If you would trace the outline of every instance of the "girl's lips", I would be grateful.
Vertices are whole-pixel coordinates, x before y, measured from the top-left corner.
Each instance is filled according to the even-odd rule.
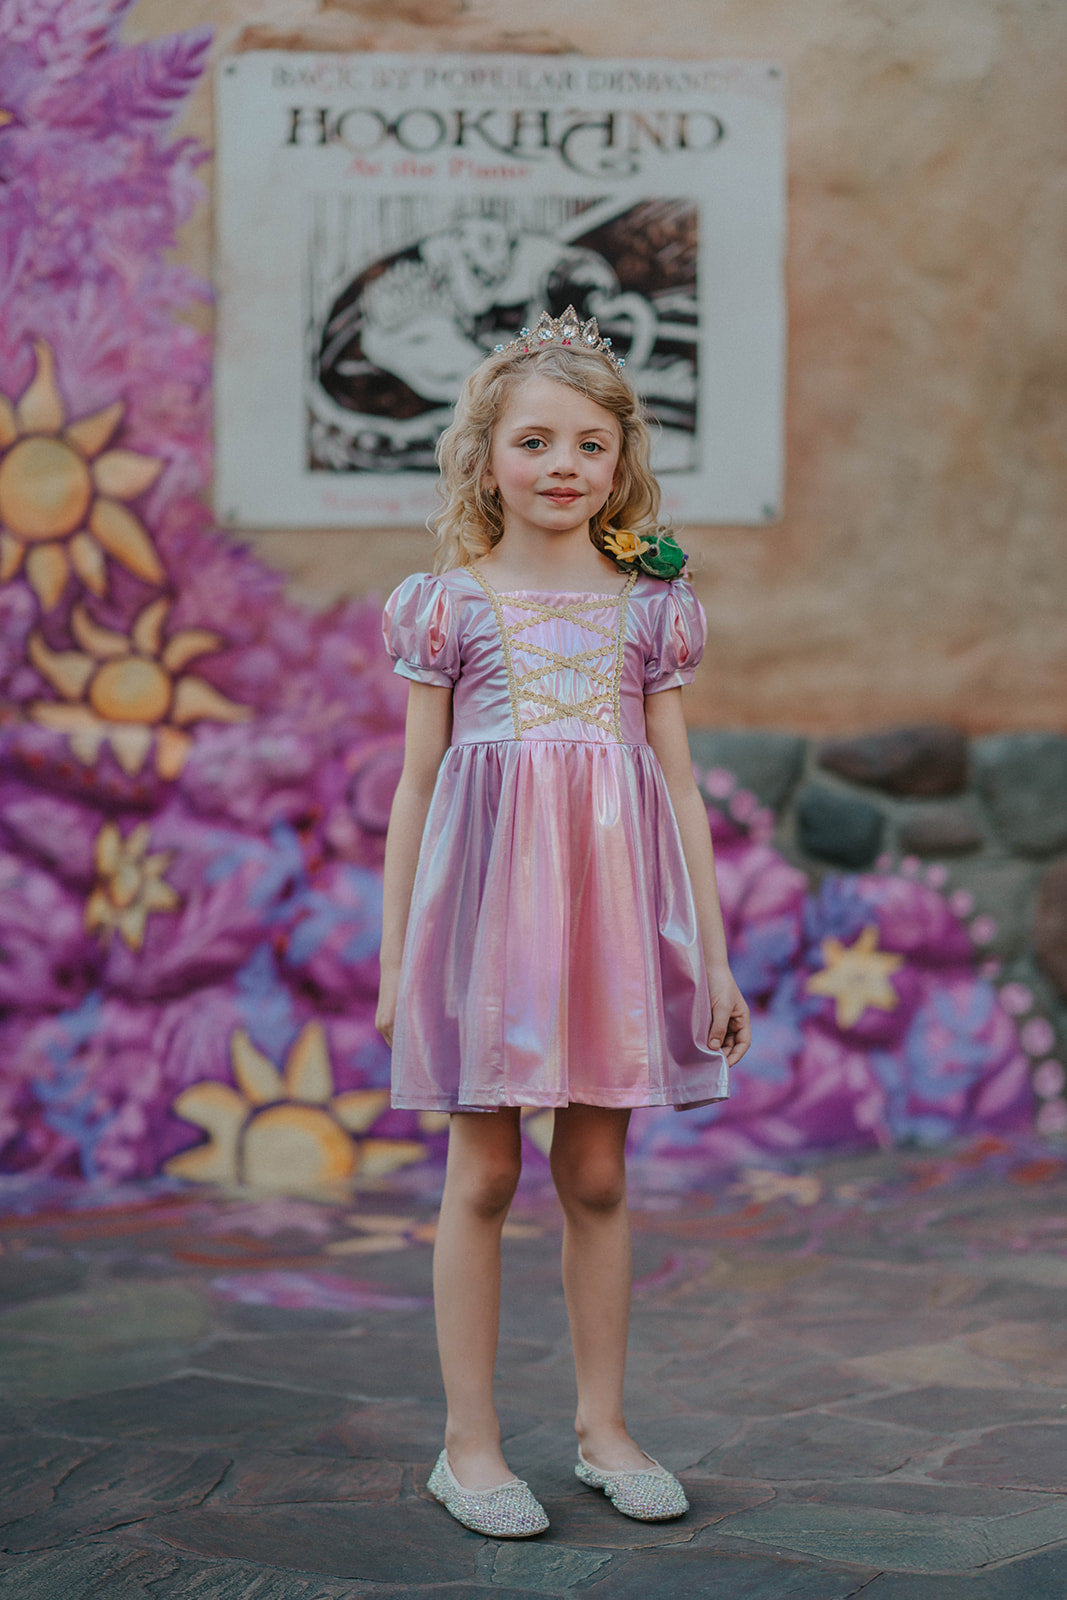
[[[542,497],[551,500],[558,501],[562,503],[570,503],[582,497],[578,491],[568,490],[554,490],[542,492]]]

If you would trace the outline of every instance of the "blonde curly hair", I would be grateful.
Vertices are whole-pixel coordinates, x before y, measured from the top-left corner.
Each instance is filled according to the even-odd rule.
[[[488,553],[503,536],[503,516],[498,497],[484,486],[491,454],[494,428],[515,385],[529,377],[541,376],[560,382],[610,412],[620,425],[621,445],[616,485],[602,510],[590,522],[590,540],[599,551],[616,560],[604,543],[605,536],[625,529],[647,539],[665,531],[659,521],[660,491],[650,467],[651,434],[639,398],[629,382],[601,354],[556,344],[529,351],[506,351],[488,356],[466,381],[456,405],[454,419],[437,441],[437,458],[441,474],[437,490],[445,504],[427,523],[436,540],[434,571],[440,573],[464,565]]]

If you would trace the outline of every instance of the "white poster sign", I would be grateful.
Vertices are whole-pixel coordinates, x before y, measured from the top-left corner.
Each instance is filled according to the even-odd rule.
[[[496,344],[510,340],[545,308],[596,316],[656,421],[655,463],[669,514],[689,523],[756,523],[775,519],[781,504],[784,364],[784,114],[782,69],[768,62],[611,61],[564,56],[326,55],[261,52],[224,59],[218,77],[218,207],[217,514],[236,526],[387,526],[419,523],[436,507],[434,447],[463,379]]]

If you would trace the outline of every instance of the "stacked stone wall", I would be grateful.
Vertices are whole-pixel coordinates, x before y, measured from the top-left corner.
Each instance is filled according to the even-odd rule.
[[[942,891],[986,954],[985,973],[997,983],[1005,1006],[1019,1018],[1021,1035],[1035,1063],[1034,1082],[1048,1132],[1062,1131],[1067,1043],[1067,736],[1041,731],[999,734],[970,740],[951,726],[921,725],[886,729],[851,738],[819,741],[788,732],[736,730],[692,731],[690,741],[694,761],[712,798],[728,806],[743,794],[745,808],[755,801],[774,817],[773,842],[816,885],[830,872],[889,871],[926,882]]]

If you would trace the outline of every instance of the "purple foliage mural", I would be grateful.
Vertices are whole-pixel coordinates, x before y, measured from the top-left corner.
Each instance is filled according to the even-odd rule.
[[[179,314],[210,288],[166,259],[179,225],[207,200],[195,174],[206,152],[166,126],[206,64],[210,36],[199,31],[132,47],[117,32],[130,0],[0,0],[0,175],[5,197],[0,274],[0,1169],[116,1181],[153,1175],[309,1189],[336,1188],[441,1153],[442,1119],[388,1110],[388,1053],[373,1027],[383,834],[399,765],[404,690],[381,650],[378,605],[353,603],[316,615],[285,600],[280,579],[213,527],[203,499],[211,464],[210,345]],[[888,873],[828,877],[817,890],[769,844],[770,818],[719,774],[705,774],[737,975],[757,1010],[755,1040],[726,1106],[684,1115],[646,1111],[634,1119],[635,1151],[697,1182],[701,1163],[784,1156],[829,1143],[869,1144],[1029,1125],[1031,1091],[1017,1027],[977,956],[966,924],[936,886]],[[526,1120],[534,1148],[548,1139],[544,1115]]]

